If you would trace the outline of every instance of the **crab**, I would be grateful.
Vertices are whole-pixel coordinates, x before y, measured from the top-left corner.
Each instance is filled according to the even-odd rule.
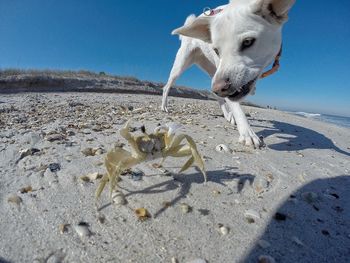
[[[112,192],[116,189],[119,178],[122,173],[136,165],[146,161],[155,160],[161,158],[160,167],[167,157],[190,157],[178,173],[182,173],[194,164],[197,166],[202,173],[204,178],[204,182],[206,182],[207,178],[204,166],[204,161],[199,153],[193,138],[185,134],[180,134],[176,135],[176,131],[182,126],[172,123],[156,127],[153,133],[147,134],[144,126],[141,127],[142,135],[134,136],[131,131],[130,126],[131,120],[129,120],[124,127],[120,129],[120,134],[129,144],[131,149],[131,153],[122,147],[124,146],[118,146],[108,152],[105,158],[105,164],[107,172],[102,178],[99,186],[96,191],[96,197],[99,198],[106,185],[109,181],[110,187],[110,194],[112,197]]]

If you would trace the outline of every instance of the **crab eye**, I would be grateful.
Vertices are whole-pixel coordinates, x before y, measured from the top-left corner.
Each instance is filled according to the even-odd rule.
[[[220,56],[220,53],[218,49],[216,48],[213,49],[214,51],[217,55],[218,56]]]
[[[256,39],[254,38],[248,38],[244,39],[242,43],[241,50],[242,50],[246,49],[250,47],[254,44]]]

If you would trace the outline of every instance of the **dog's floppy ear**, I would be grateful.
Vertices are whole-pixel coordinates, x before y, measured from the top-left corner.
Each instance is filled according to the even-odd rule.
[[[208,16],[203,16],[195,17],[193,14],[186,19],[185,25],[172,31],[173,35],[177,34],[190,37],[195,38],[211,43],[210,24],[212,17]]]
[[[254,4],[252,8],[253,8],[253,12],[261,16],[270,22],[278,23],[280,24],[286,22],[288,19],[288,13],[289,11],[295,3],[296,0],[257,0]]]

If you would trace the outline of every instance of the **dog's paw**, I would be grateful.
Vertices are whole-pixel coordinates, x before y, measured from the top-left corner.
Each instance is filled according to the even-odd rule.
[[[263,140],[258,137],[251,129],[247,129],[244,133],[240,135],[239,139],[239,143],[241,143],[247,146],[252,146],[255,148],[260,148],[264,146],[264,144]]]
[[[162,103],[161,109],[162,111],[168,113],[169,112],[167,106],[163,104]]]

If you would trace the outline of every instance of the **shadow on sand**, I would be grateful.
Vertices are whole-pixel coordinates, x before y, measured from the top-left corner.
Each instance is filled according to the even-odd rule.
[[[271,121],[273,128],[269,128],[264,126],[255,125],[255,127],[261,127],[266,129],[257,133],[258,136],[262,136],[265,138],[275,134],[279,134],[277,138],[286,140],[283,142],[274,144],[267,146],[270,148],[277,151],[297,151],[307,149],[332,149],[337,152],[345,155],[350,157],[350,153],[343,150],[336,146],[330,139],[323,135],[313,130],[309,129],[299,126],[287,123],[276,121]]]
[[[305,262],[350,262],[350,179],[350,175],[344,175],[333,178],[316,180],[306,185],[295,192],[288,201],[284,202],[275,212],[278,212],[287,215],[286,221],[280,220],[272,219],[266,228],[264,234],[256,240],[264,240],[270,243],[269,248],[262,248],[257,244],[252,247],[248,252],[246,258],[241,262],[258,262],[259,255],[267,255],[271,256],[278,262],[296,262],[300,263]],[[318,197],[313,197],[309,194],[304,193],[315,193]]]
[[[176,205],[179,201],[187,196],[193,184],[203,184],[203,176],[201,172],[197,169],[197,173],[187,174],[176,174],[172,177],[165,181],[140,190],[135,191],[120,187],[125,194],[126,191],[125,197],[137,194],[156,194],[174,190],[180,188],[177,195],[170,201],[169,201],[167,206],[162,208],[153,215],[155,218],[164,212],[169,207]],[[208,181],[211,182],[226,186],[225,182],[227,181],[238,180],[237,185],[237,192],[240,193],[244,188],[247,184],[252,185],[256,176],[249,174],[240,174],[231,172],[236,168],[228,167],[222,170],[210,171],[207,172]],[[111,203],[107,203],[98,209],[101,210],[111,205]]]

